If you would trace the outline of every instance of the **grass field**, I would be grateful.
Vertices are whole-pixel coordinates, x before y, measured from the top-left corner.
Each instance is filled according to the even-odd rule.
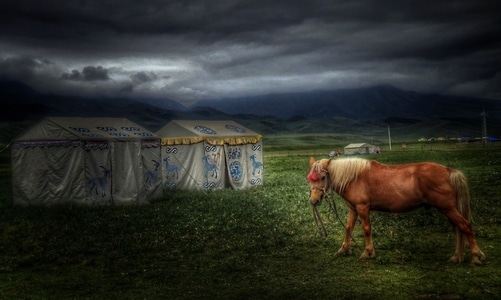
[[[373,233],[377,257],[371,260],[358,261],[361,250],[355,245],[353,256],[338,257],[334,255],[341,244],[344,230],[324,205],[320,208],[330,236],[322,238],[315,226],[308,200],[309,189],[306,179],[309,156],[323,157],[346,142],[331,136],[309,135],[304,136],[285,136],[265,142],[265,173],[263,186],[242,191],[224,190],[208,192],[196,191],[182,191],[166,193],[164,198],[149,205],[137,207],[10,207],[10,167],[8,150],[0,153],[0,299],[305,299],[492,299],[501,294],[501,263],[498,258],[501,253],[501,202],[499,198],[501,179],[501,145],[439,143],[427,144],[409,143],[406,149],[394,145],[392,152],[384,146],[382,155],[369,157],[387,163],[434,161],[462,170],[469,178],[475,233],[487,259],[483,266],[473,267],[466,263],[455,265],[446,263],[454,250],[455,241],[450,224],[435,210],[420,209],[406,214],[372,213]],[[343,222],[347,212],[339,197],[334,197]],[[363,247],[362,233],[359,225],[354,234],[357,246]]]

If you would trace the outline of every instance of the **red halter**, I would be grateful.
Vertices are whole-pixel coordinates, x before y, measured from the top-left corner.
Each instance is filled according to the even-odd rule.
[[[308,180],[312,182],[317,182],[321,180],[321,178],[320,173],[312,170],[307,177]],[[328,171],[326,169],[322,169],[321,172],[328,174]]]

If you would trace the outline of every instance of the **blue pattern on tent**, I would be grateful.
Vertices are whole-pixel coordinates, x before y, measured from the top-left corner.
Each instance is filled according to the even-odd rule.
[[[141,130],[137,127],[121,127],[122,130],[129,131],[139,131]]]
[[[233,181],[239,181],[242,179],[243,173],[243,168],[240,162],[238,161],[234,161],[229,164],[230,175]]]
[[[205,134],[209,134],[214,135],[218,133],[214,130],[208,127],[199,125],[197,126],[195,126],[194,129],[200,132]]]
[[[96,128],[101,131],[107,131],[105,132],[112,131],[117,131],[114,127],[106,126],[100,126],[96,127]]]
[[[231,159],[240,159],[242,156],[242,150],[239,148],[229,148],[228,151],[228,158]]]
[[[228,124],[224,126],[226,127],[225,128],[231,131],[239,133],[245,133],[246,131],[245,129],[232,125]]]

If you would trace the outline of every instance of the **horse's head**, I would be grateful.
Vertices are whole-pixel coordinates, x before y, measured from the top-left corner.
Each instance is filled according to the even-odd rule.
[[[330,179],[328,171],[328,166],[331,160],[329,159],[324,159],[317,161],[312,157],[310,159],[310,166],[311,168],[307,178],[310,184],[310,203],[315,206],[321,204],[322,199],[327,193],[330,188]]]

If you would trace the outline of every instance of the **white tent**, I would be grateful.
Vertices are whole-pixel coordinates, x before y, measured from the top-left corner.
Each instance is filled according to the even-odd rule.
[[[233,121],[209,121],[187,120],[174,120],[167,124],[156,133],[161,138],[162,148],[162,159],[164,169],[162,178],[164,189],[218,189],[230,186],[235,189],[241,189],[257,185],[262,185],[263,179],[263,165],[262,136],[255,132]]]
[[[47,205],[61,203],[94,204],[140,204],[162,196],[161,178],[160,144],[159,137],[127,119],[119,118],[81,118],[52,117],[43,119],[13,141],[11,145],[12,153],[13,205]]]
[[[344,147],[344,154],[347,155],[356,155],[375,154],[378,150],[379,152],[379,148],[380,147],[365,143],[354,143],[348,145]]]

